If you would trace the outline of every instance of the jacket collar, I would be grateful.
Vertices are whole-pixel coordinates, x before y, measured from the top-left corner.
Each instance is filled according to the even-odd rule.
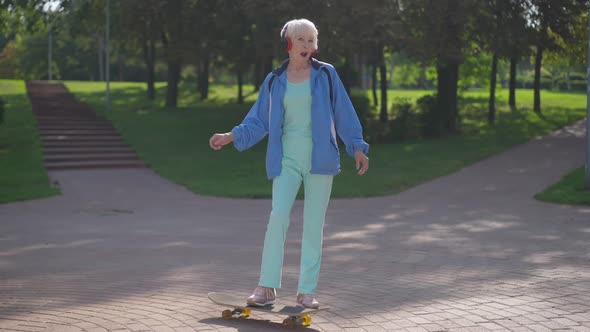
[[[271,72],[275,75],[281,80],[286,80],[286,74],[284,77],[283,74],[285,73],[290,60],[286,59],[279,67],[276,68]],[[310,57],[311,63],[312,69],[313,69],[317,72],[324,64],[325,63],[319,61],[316,59],[312,57],[311,59]],[[314,71],[312,71],[311,76],[312,80],[315,76],[315,75]]]

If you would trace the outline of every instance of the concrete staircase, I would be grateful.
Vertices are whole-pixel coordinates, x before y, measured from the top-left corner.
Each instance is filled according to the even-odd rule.
[[[97,115],[89,105],[76,100],[72,94],[60,83],[50,83],[42,81],[30,81],[26,84],[33,112],[37,119],[38,127],[44,153],[44,162],[47,170],[110,168],[134,168],[146,166],[123,140],[114,127],[105,119]]]

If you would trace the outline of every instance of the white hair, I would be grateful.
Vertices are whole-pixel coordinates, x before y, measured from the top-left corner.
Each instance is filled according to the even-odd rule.
[[[281,37],[286,30],[285,38],[295,39],[300,36],[309,37],[313,37],[314,43],[314,49],[317,50],[318,48],[318,31],[314,23],[306,19],[294,19],[286,23],[281,30]]]

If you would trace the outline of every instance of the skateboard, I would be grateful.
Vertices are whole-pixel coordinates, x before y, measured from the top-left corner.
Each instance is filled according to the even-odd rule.
[[[208,298],[213,302],[220,305],[228,306],[234,308],[233,310],[227,309],[222,312],[222,317],[225,319],[231,319],[235,316],[238,317],[249,317],[252,311],[259,311],[282,316],[286,315],[287,316],[282,323],[286,328],[292,328],[297,325],[307,327],[311,325],[311,319],[310,314],[321,311],[329,310],[331,308],[325,307],[317,309],[310,309],[297,306],[293,301],[293,305],[283,305],[277,304],[260,307],[254,306],[249,306],[244,298],[229,294],[216,292],[208,292]]]

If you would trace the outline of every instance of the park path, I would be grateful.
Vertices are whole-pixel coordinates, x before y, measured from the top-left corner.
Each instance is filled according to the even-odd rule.
[[[308,331],[590,331],[590,207],[549,204],[536,201],[532,196],[584,162],[583,122],[550,135],[530,141],[453,173],[393,196],[332,200],[325,228],[324,257],[318,292],[320,301],[333,310],[316,314]],[[59,182],[63,195],[53,198],[0,205],[0,331],[102,332],[107,331],[282,331],[279,317],[263,315],[227,321],[220,318],[223,307],[212,305],[205,295],[210,291],[227,291],[246,296],[257,282],[262,242],[271,201],[198,196],[162,178],[148,168],[50,171],[50,179]],[[295,203],[287,244],[281,296],[291,297],[296,288],[301,230],[302,203]]]

